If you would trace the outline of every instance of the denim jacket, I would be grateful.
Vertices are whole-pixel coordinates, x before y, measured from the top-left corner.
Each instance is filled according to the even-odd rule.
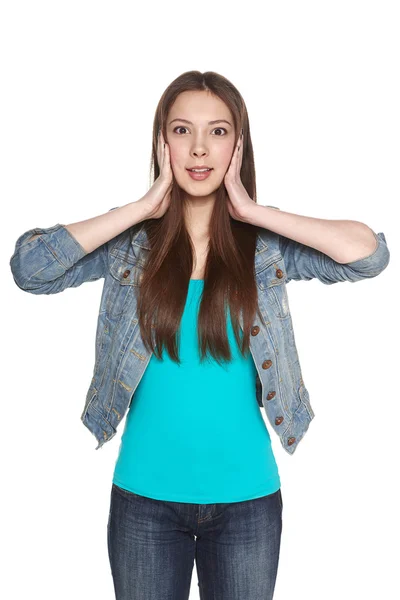
[[[95,363],[81,418],[83,423],[95,437],[98,443],[96,450],[112,439],[130,404],[134,393],[151,358],[142,341],[137,315],[137,292],[149,248],[143,221],[134,227],[134,236],[131,243],[126,231],[88,254],[63,224],[57,224],[51,227],[30,229],[18,238],[10,262],[13,278],[18,287],[33,294],[54,294],[89,281],[104,279],[97,324],[95,343]],[[265,323],[255,320],[251,329],[250,349],[256,368],[255,396],[260,407],[264,407],[269,423],[278,436],[283,447],[289,454],[293,454],[315,415],[310,403],[309,393],[303,380],[296,344],[286,285],[291,280],[309,280],[315,277],[325,284],[347,281],[353,282],[377,276],[388,266],[390,256],[384,233],[374,233],[377,244],[372,255],[343,265],[321,252],[263,228],[258,229],[255,257],[255,273],[260,311]],[[40,234],[39,238],[29,241],[34,234]]]

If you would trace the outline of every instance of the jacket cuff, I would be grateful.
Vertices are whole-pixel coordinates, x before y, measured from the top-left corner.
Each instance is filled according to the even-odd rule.
[[[368,256],[345,264],[355,270],[361,272],[375,273],[378,274],[386,268],[390,260],[390,253],[387,245],[385,236],[383,232],[376,233],[373,231],[377,244],[373,252]]]
[[[16,243],[14,255],[23,248],[26,252],[31,244],[38,244],[39,238],[29,241],[32,236],[38,234],[45,234],[45,237],[40,238],[41,241],[52,256],[66,269],[72,266],[87,254],[87,253],[75,238],[63,224],[57,224],[47,228],[34,228],[26,232],[19,237]]]

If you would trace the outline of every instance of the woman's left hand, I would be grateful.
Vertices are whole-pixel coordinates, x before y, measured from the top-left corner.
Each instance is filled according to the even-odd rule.
[[[243,130],[235,147],[228,170],[225,175],[224,182],[228,195],[228,209],[231,217],[239,221],[248,222],[248,214],[255,205],[254,201],[249,196],[241,180],[240,174],[243,155]]]

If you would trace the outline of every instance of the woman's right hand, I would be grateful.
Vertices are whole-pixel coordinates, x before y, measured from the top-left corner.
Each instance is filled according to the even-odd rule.
[[[158,135],[157,152],[158,163],[160,166],[160,173],[150,189],[140,200],[146,208],[146,219],[157,219],[163,216],[168,208],[170,203],[172,186],[173,182],[172,171],[170,162],[169,144],[165,143],[161,128]]]

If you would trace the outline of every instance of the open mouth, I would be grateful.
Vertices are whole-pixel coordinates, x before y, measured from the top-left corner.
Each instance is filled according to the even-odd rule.
[[[191,169],[186,169],[189,171],[198,173],[203,172],[209,171],[212,169],[210,168],[206,168],[198,169],[195,168]]]
[[[207,178],[210,174],[213,169],[211,168],[209,169],[198,169],[200,170],[187,169],[187,171],[190,177],[195,180],[202,180]]]

